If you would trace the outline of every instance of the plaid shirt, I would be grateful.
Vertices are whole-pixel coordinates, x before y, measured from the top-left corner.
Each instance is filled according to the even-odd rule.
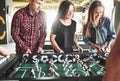
[[[42,11],[40,11],[36,14],[34,16],[30,15],[28,6],[26,7],[21,9],[16,12],[13,18],[11,26],[11,34],[16,44],[16,52],[20,54],[20,53],[24,53],[28,50],[26,49],[29,49],[33,52],[31,53],[37,52],[38,48],[39,47],[43,47],[45,41],[46,35],[46,17],[44,12]]]

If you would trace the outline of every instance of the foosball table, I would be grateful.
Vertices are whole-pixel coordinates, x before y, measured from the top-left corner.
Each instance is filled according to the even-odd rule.
[[[18,58],[12,66],[12,71],[9,71],[9,75],[5,78],[9,79],[20,80],[26,79],[31,80],[52,80],[50,81],[57,80],[63,80],[68,81],[66,80],[73,81],[94,81],[102,81],[102,77],[104,76],[105,70],[105,63],[107,56],[107,54],[101,53],[73,53],[69,54],[20,54],[15,56]]]

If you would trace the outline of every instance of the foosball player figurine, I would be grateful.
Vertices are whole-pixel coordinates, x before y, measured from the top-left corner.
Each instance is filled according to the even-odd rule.
[[[30,78],[36,78],[35,72],[33,68],[31,68],[30,73]]]

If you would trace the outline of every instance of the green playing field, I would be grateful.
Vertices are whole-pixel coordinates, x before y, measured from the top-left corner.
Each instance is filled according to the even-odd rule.
[[[39,63],[37,67],[35,64],[36,63],[23,63],[19,68],[18,66],[15,70],[15,72],[12,77],[13,78],[39,78],[37,79],[48,77],[54,78],[57,77],[72,77],[87,76],[103,76],[105,72],[104,69],[105,68],[97,63],[91,62],[93,61],[89,61],[82,63],[81,63],[78,61],[74,62],[66,62],[66,64],[62,63]]]

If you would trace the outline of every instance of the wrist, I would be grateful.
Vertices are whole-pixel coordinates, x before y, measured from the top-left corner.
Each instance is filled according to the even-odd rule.
[[[63,50],[60,49],[58,53],[64,53]]]
[[[77,50],[79,47],[79,45],[76,45]]]

